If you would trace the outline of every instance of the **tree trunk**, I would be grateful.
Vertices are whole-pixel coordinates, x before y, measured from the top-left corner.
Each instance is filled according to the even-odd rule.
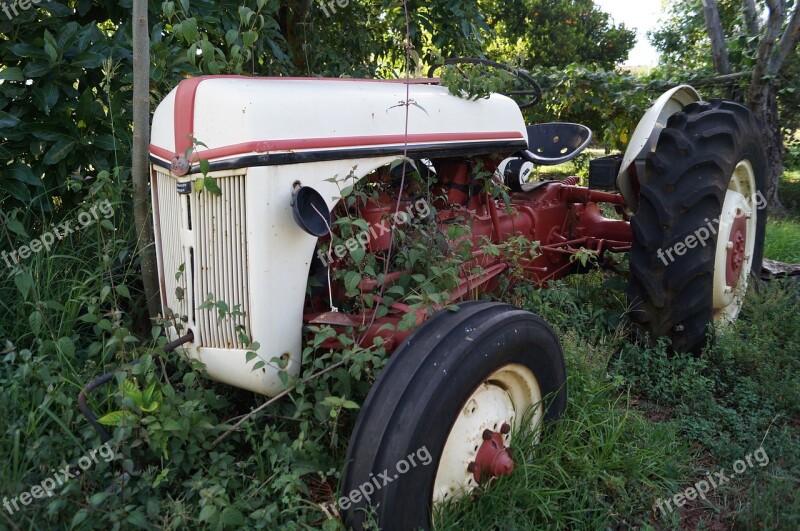
[[[744,17],[749,36],[751,37],[758,36],[760,32],[758,17],[755,0],[743,0]]]
[[[781,177],[784,173],[783,158],[784,154],[783,137],[780,123],[777,96],[777,86],[770,80],[754,90],[751,88],[752,99],[748,102],[754,113],[762,123],[763,131],[763,136],[768,165],[768,173],[766,177],[766,198],[770,209],[776,212],[781,212],[785,210],[779,198],[778,192]]]
[[[304,47],[304,34],[305,28],[299,27],[305,23],[313,3],[313,0],[284,0],[281,4],[278,14],[278,19],[282,34],[286,39],[289,49],[291,58],[298,74],[309,74]]]
[[[133,102],[132,176],[133,186],[133,210],[143,279],[144,291],[149,315],[151,319],[156,317],[160,310],[160,302],[150,201],[148,153],[149,148],[150,95],[149,91],[150,79],[149,75],[150,59],[148,21],[148,0],[133,0]]]
[[[711,43],[713,62],[715,71],[723,75],[730,73],[730,65],[725,37],[717,5],[716,0],[703,0],[703,12],[709,37],[710,37]]]

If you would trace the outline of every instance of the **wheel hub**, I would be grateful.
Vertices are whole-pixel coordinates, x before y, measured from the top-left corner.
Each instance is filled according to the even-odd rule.
[[[511,474],[514,469],[514,462],[511,456],[511,450],[504,445],[503,435],[510,433],[510,424],[504,423],[499,434],[488,429],[483,432],[483,442],[478,451],[475,460],[468,465],[468,472],[472,472],[474,481],[480,484],[494,478]]]
[[[747,230],[747,224],[744,212],[738,210],[729,238],[727,246],[727,257],[726,276],[727,286],[732,289],[735,289],[742,271],[746,258]]]
[[[723,207],[718,220],[718,236],[715,254],[713,286],[713,317],[716,325],[724,325],[735,320],[741,307],[748,283],[748,276],[751,269],[756,239],[757,223],[759,214],[757,208],[755,178],[752,166],[747,160],[743,160],[735,168],[725,195]]]
[[[537,431],[543,414],[542,394],[536,379],[530,370],[520,365],[510,364],[499,369],[487,377],[464,404],[450,432],[441,456],[434,484],[432,500],[434,505],[469,494],[481,483],[495,477],[510,474],[514,468],[514,462],[506,445],[510,438],[511,427],[521,428],[524,422]]]

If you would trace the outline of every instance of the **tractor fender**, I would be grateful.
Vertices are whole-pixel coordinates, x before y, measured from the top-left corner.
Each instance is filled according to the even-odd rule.
[[[637,190],[632,181],[631,169],[635,168],[637,175],[641,178],[645,176],[645,162],[647,157],[655,148],[662,129],[666,126],[669,117],[678,112],[691,103],[701,101],[699,93],[689,85],[681,85],[666,92],[648,109],[638,124],[627,147],[621,168],[617,178],[617,186],[630,209],[634,212],[638,210],[638,203]]]

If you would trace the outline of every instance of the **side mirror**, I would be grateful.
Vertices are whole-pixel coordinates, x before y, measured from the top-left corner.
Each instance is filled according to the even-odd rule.
[[[293,217],[298,226],[307,233],[313,236],[320,237],[327,235],[330,231],[331,222],[331,212],[321,194],[311,187],[304,186],[295,188],[291,204],[293,213]]]

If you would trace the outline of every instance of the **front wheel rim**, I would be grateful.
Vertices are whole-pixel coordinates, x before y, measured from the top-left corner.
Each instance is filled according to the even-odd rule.
[[[755,179],[755,173],[749,160],[742,160],[737,165],[731,177],[725,197],[721,214],[718,223],[718,235],[715,256],[713,299],[713,316],[715,324],[726,325],[735,320],[741,308],[747,289],[749,276],[752,266],[756,239],[758,215]]]
[[[488,376],[463,404],[445,442],[435,477],[432,500],[434,506],[469,494],[478,486],[468,468],[483,441],[481,436],[486,429],[497,433],[505,422],[515,429],[519,429],[525,420],[530,419],[530,427],[534,429],[538,441],[538,432],[544,412],[540,387],[538,381],[531,370],[520,364],[509,364],[498,369]],[[503,434],[504,443],[508,445],[511,433]]]

